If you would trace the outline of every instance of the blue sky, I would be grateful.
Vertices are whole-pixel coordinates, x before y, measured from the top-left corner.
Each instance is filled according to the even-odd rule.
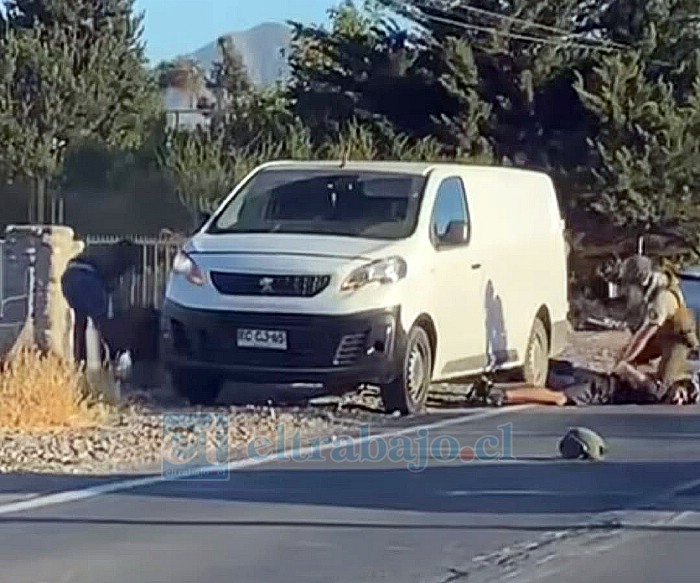
[[[326,22],[326,9],[340,4],[340,0],[136,0],[137,11],[145,13],[144,30],[148,56],[154,62],[191,52],[214,40],[224,33],[246,29],[265,21],[276,21],[295,20],[305,22]]]

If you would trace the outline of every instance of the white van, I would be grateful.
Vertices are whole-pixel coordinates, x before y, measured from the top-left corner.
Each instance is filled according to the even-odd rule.
[[[261,165],[244,178],[178,254],[169,282],[162,314],[164,359],[177,390],[194,402],[206,403],[216,398],[223,379],[265,383],[321,383],[328,393],[347,391],[361,384],[379,385],[386,409],[412,415],[424,409],[431,382],[468,378],[487,370],[517,369],[528,383],[544,384],[550,358],[564,346],[568,330],[567,261],[562,219],[552,181],[543,173],[506,168],[431,163],[280,161]]]

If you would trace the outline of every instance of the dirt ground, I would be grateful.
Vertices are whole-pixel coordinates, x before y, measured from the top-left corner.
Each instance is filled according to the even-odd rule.
[[[562,354],[558,356],[556,360],[567,360],[576,365],[603,371],[607,371],[630,337],[629,332],[619,331],[588,332],[576,331],[571,334],[568,345]]]

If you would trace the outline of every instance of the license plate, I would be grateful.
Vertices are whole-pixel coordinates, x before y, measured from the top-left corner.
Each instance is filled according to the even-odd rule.
[[[287,350],[287,336],[286,331],[272,330],[238,329],[237,334],[237,346],[243,348],[254,348],[283,350]]]

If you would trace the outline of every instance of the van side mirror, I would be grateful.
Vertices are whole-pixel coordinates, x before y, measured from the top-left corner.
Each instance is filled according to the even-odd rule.
[[[465,243],[469,240],[469,225],[463,221],[450,221],[445,232],[439,239],[439,244],[450,245],[457,245]]]

